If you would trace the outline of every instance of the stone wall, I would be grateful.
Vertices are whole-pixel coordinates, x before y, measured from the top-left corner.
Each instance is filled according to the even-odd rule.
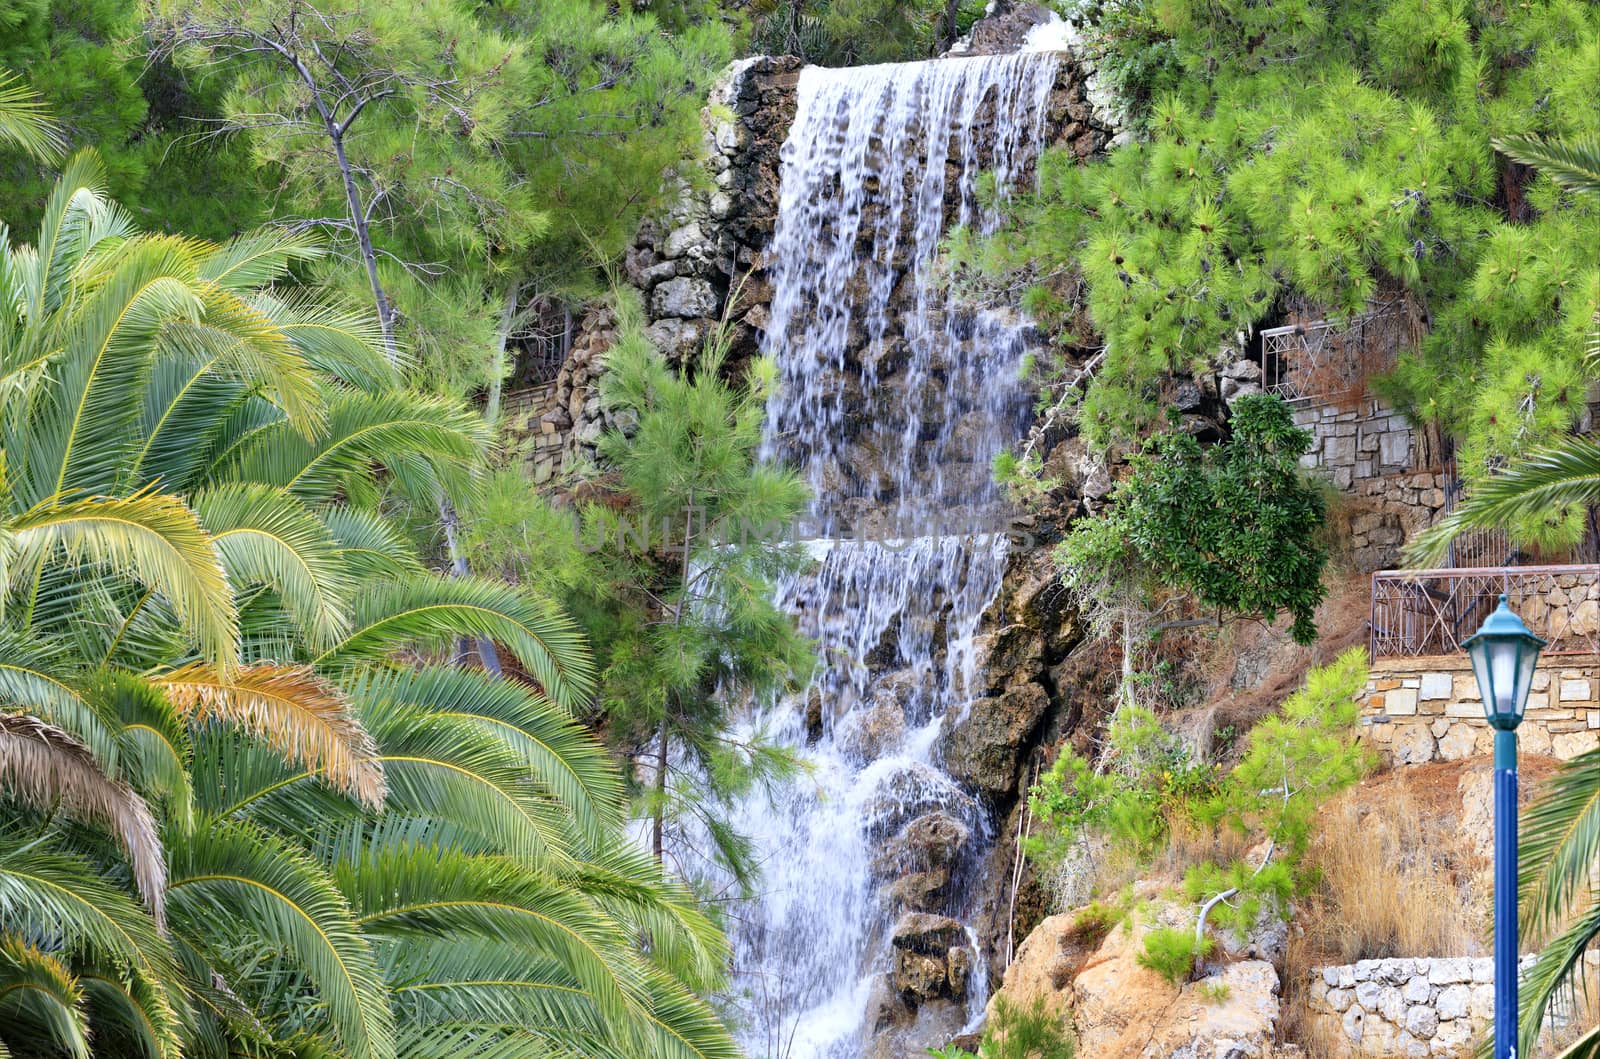
[[[1351,491],[1358,480],[1409,472],[1412,468],[1413,430],[1404,416],[1378,401],[1370,398],[1360,400],[1353,408],[1307,402],[1294,411],[1295,423],[1313,434],[1313,446],[1302,462],[1322,469],[1340,490]]]
[[[1403,415],[1377,400],[1364,398],[1351,407],[1312,403],[1295,410],[1295,422],[1313,434],[1313,446],[1302,462],[1323,472],[1335,486],[1349,498],[1349,547],[1354,565],[1363,572],[1400,566],[1401,547],[1416,531],[1431,524],[1445,508],[1447,477],[1439,472],[1414,469],[1416,448],[1413,428]]]
[[[1402,958],[1371,960],[1313,970],[1307,1005],[1312,1030],[1332,1059],[1405,1056],[1468,1057],[1477,1041],[1492,1025],[1494,1001],[1493,957],[1472,958]],[[1552,1033],[1539,1050],[1541,1056],[1552,1054],[1576,1026],[1575,1012],[1560,1000],[1550,1009],[1547,1025]],[[1522,957],[1519,970],[1525,975],[1537,959],[1531,953]],[[1600,954],[1586,956],[1592,974]]]
[[[713,89],[701,116],[705,129],[701,155],[674,179],[677,189],[674,205],[663,215],[645,221],[623,261],[623,278],[641,297],[652,342],[678,364],[691,355],[723,316],[730,291],[738,291],[739,301],[727,314],[736,360],[754,351],[769,292],[760,265],[760,254],[772,233],[778,201],[778,154],[793,116],[799,60],[783,57],[757,57],[734,63]],[[536,483],[540,486],[593,465],[596,440],[613,422],[600,400],[598,382],[605,352],[615,338],[615,316],[604,304],[592,306],[582,319],[571,352],[542,404],[524,402],[510,428]]]
[[[1493,733],[1485,719],[1476,682],[1466,655],[1381,659],[1374,663],[1366,689],[1361,696],[1360,738],[1376,749],[1387,763],[1398,765],[1457,759],[1492,752]],[[1565,760],[1600,745],[1600,655],[1547,656],[1536,671],[1525,718],[1518,730],[1521,749],[1526,752],[1549,755]]]
[[[1362,1057],[1420,1056],[1465,1057],[1494,1016],[1493,958],[1402,958],[1374,960],[1313,970],[1307,1008],[1318,1037],[1330,1045],[1331,1059]],[[1524,969],[1532,964],[1534,957],[1524,957]]]

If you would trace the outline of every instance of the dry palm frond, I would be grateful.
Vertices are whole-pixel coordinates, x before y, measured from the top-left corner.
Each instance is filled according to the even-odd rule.
[[[44,810],[62,807],[93,822],[104,825],[115,834],[132,867],[136,884],[159,924],[164,921],[165,860],[154,820],[146,802],[126,783],[103,773],[88,747],[62,729],[24,714],[0,715],[0,786],[13,798]]]
[[[193,663],[153,678],[180,712],[196,720],[215,720],[238,725],[290,759],[327,777],[329,782],[374,809],[382,805],[385,794],[385,781],[374,742],[336,687],[304,667],[255,665],[226,676],[204,663]]]

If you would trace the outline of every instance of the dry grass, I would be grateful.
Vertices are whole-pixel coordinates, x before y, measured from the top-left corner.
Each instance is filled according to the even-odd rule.
[[[1348,800],[1331,807],[1321,818],[1313,856],[1324,877],[1311,911],[1317,935],[1338,963],[1394,956],[1454,956],[1480,953],[1491,895],[1480,883],[1484,866],[1472,862],[1476,858],[1435,842],[1412,812],[1384,815]]]
[[[1183,879],[1189,868],[1207,863],[1225,865],[1245,858],[1253,844],[1253,838],[1230,827],[1206,828],[1199,825],[1182,813],[1168,812],[1167,817],[1168,835],[1166,845],[1158,856],[1155,869],[1175,881]]]

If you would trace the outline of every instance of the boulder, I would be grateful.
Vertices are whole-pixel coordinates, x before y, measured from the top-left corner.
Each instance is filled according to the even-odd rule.
[[[1192,908],[1156,901],[1145,912],[1110,931],[1090,953],[1072,914],[1047,917],[1024,941],[988,1009],[992,1021],[1002,998],[1010,1007],[1028,1009],[1039,1002],[1069,1026],[1077,1039],[1078,1054],[1103,1059],[1272,1059],[1279,1015],[1279,980],[1271,963],[1253,958],[1224,965],[1218,972],[1198,982],[1175,986],[1138,963],[1144,937],[1154,925],[1181,926],[1192,922]]]
[[[717,310],[717,294],[709,281],[688,277],[678,277],[661,283],[653,290],[651,302],[652,315],[658,318],[673,317],[688,319],[712,317]]]
[[[1030,683],[1008,688],[1000,694],[978,699],[971,704],[965,719],[949,731],[945,743],[945,764],[950,776],[998,801],[1015,791],[1021,756],[1028,741],[1049,708],[1049,695],[1040,684]]]
[[[883,844],[874,860],[875,870],[881,875],[896,875],[907,872],[949,871],[970,838],[970,828],[950,812],[941,809],[927,813],[912,820],[898,833]]]

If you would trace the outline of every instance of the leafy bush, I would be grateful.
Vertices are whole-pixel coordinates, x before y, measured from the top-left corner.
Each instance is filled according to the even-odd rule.
[[[1294,424],[1289,408],[1281,399],[1259,394],[1240,398],[1233,407],[1230,439],[1208,448],[1177,427],[1152,437],[1131,461],[1132,472],[1117,486],[1111,506],[1097,518],[1079,522],[1057,552],[1065,582],[1079,599],[1090,596],[1091,609],[1116,609],[1116,603],[1103,597],[1166,588],[1187,592],[1206,608],[1272,620],[1280,609],[1293,616],[1292,637],[1302,645],[1315,639],[1314,611],[1324,595],[1321,579],[1328,553],[1320,532],[1326,511],[1321,491],[1307,479],[1298,461],[1310,448],[1311,435]]]
[[[1196,961],[1209,955],[1214,948],[1214,941],[1208,937],[1197,939],[1193,929],[1163,927],[1151,930],[1145,937],[1143,950],[1135,957],[1139,964],[1158,973],[1170,983],[1179,984],[1187,980],[1192,974]]]
[[[1167,811],[1182,811],[1191,801],[1204,802],[1213,797],[1217,779],[1216,766],[1195,759],[1186,744],[1163,726],[1151,710],[1127,704],[1117,711],[1108,730],[1107,768],[1098,770],[1067,745],[1030,791],[1030,809],[1043,827],[1025,842],[1024,850],[1047,866],[1055,864],[1089,831],[1104,834],[1116,848],[1145,860],[1158,849],[1167,832]]]

